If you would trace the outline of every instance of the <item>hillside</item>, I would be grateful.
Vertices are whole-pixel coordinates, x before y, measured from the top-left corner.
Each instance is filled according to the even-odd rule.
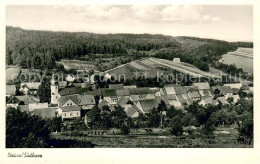
[[[125,56],[137,59],[149,54],[150,51],[153,51],[152,56],[171,60],[175,57],[179,57],[186,63],[192,64],[201,69],[207,71],[209,66],[207,65],[219,59],[224,54],[230,51],[235,51],[238,46],[252,46],[252,43],[245,43],[241,42],[237,43],[232,43],[224,41],[191,37],[175,37],[156,34],[158,35],[144,34],[97,34],[85,32],[55,32],[47,31],[25,30],[20,28],[7,26],[6,29],[6,54],[7,64],[15,64],[19,65],[23,68],[47,68],[52,69],[55,65],[55,61],[58,61],[62,59],[75,59],[91,61],[95,60],[97,54],[121,56]]]

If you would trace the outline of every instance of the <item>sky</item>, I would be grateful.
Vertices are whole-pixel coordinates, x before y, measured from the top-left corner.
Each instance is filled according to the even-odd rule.
[[[42,6],[28,6],[6,6],[6,25],[11,26],[20,27],[25,29],[42,30],[59,31],[82,32],[105,33],[139,33],[161,34],[175,36],[192,36],[197,37],[219,39],[229,41],[253,41],[253,7],[246,5],[83,5],[73,6],[69,5]]]

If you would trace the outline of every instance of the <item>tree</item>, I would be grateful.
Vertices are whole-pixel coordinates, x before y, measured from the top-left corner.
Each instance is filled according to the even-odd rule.
[[[172,120],[170,124],[170,128],[171,128],[170,130],[171,134],[175,135],[176,136],[181,136],[183,132],[183,128],[182,125],[183,127],[182,123],[181,118],[178,114],[177,116],[175,116]]]
[[[87,115],[90,119],[91,123],[93,129],[95,129],[96,126],[95,125],[99,126],[100,121],[100,117],[101,111],[98,107],[99,106],[94,106],[87,114]]]
[[[57,131],[60,132],[62,128],[62,121],[61,117],[55,117],[53,118],[48,120],[47,122],[49,126],[51,131],[53,132]]]
[[[8,108],[6,111],[6,147],[9,148],[35,148],[48,147],[48,142],[50,138],[50,132],[49,127],[44,120],[36,116],[31,116],[29,113],[25,112],[21,112],[20,109]]]
[[[121,106],[117,106],[119,107],[115,107],[115,110],[111,112],[112,120],[114,126],[118,128],[122,125],[123,125],[123,123],[127,121],[127,116],[124,110]]]
[[[146,113],[148,125],[148,127],[159,127],[160,123],[160,114],[159,114],[157,109],[156,108],[152,108],[152,110],[151,110],[147,113]]]
[[[50,84],[50,80],[44,77],[42,82],[41,83],[41,84],[38,89],[37,93],[40,98],[40,101],[41,103],[46,102],[50,103],[51,101],[51,93]]]
[[[165,103],[162,99],[158,105],[157,110],[159,111],[160,115],[160,126],[163,127],[163,112],[168,110],[167,109],[167,108]]]
[[[121,133],[124,135],[128,135],[130,132],[130,130],[129,126],[128,126],[124,124],[120,126]]]

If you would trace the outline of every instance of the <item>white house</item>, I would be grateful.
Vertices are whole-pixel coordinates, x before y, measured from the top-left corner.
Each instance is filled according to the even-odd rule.
[[[180,63],[180,61],[181,63],[180,58],[174,58],[173,61],[175,63]]]

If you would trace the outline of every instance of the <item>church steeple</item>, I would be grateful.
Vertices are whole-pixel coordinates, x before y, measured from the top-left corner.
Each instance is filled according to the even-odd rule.
[[[55,80],[54,72],[52,75],[52,79],[50,80],[51,86],[50,85],[51,89],[51,104],[58,104],[58,100],[59,96],[58,92],[59,90],[58,86],[58,82],[59,81]]]

